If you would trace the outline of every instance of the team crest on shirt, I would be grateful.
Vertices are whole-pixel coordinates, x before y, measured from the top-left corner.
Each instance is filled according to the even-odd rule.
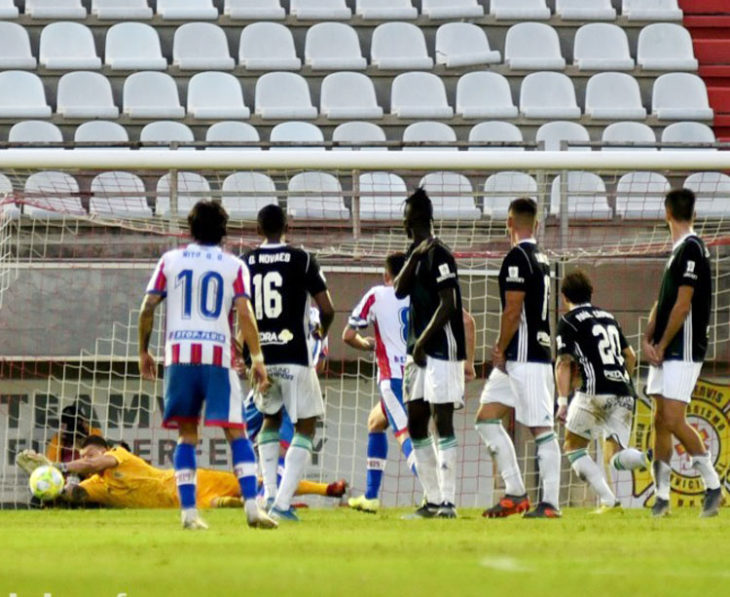
[[[520,283],[524,282],[524,278],[519,276],[519,267],[515,266],[508,266],[508,273],[506,281],[509,282],[516,282]]]
[[[294,337],[293,333],[287,329],[285,329],[278,333],[265,331],[260,332],[260,343],[263,345],[284,345],[290,342]]]

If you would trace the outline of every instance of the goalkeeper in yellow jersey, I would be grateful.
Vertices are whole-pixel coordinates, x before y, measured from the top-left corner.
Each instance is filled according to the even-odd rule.
[[[179,507],[179,502],[174,470],[157,468],[120,446],[111,448],[104,438],[97,436],[88,436],[82,445],[81,458],[65,463],[54,463],[64,474],[85,476],[84,480],[76,484],[68,483],[63,495],[65,500],[75,503],[93,503],[114,508],[170,508]],[[204,508],[219,507],[241,507],[240,485],[232,472],[204,469],[197,469],[196,497],[198,505]],[[346,486],[342,481],[329,484],[301,481],[297,494],[313,494],[332,497],[341,497]],[[50,463],[46,458],[31,451],[25,451],[18,456],[18,465],[30,473],[37,466]]]

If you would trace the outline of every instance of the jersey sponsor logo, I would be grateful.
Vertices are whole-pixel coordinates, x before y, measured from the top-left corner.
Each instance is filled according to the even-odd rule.
[[[629,379],[627,375],[624,375],[623,371],[615,370],[605,370],[604,368],[603,373],[605,378],[611,381],[622,383],[628,383]]]
[[[226,343],[226,335],[210,331],[188,330],[177,330],[169,333],[168,336],[168,340],[210,341],[220,343]]]
[[[541,345],[549,348],[551,346],[550,339],[550,335],[543,331],[538,331],[537,334],[537,342]]]
[[[448,279],[455,277],[455,273],[451,272],[448,264],[444,263],[439,265],[438,268],[440,276],[437,278],[437,282],[441,282]]]
[[[524,282],[524,278],[519,276],[519,267],[515,266],[508,266],[508,275],[506,281],[509,282],[516,282],[520,283]]]
[[[695,269],[695,262],[691,260],[687,260],[686,269],[684,275],[685,278],[689,278],[695,280],[699,277],[694,273]]]
[[[261,345],[284,345],[290,342],[294,339],[294,334],[289,329],[285,329],[280,332],[276,332],[264,331],[260,332],[260,341]]]
[[[287,367],[283,366],[267,366],[267,373],[270,378],[282,379],[290,381],[294,380],[294,375],[291,370]]]

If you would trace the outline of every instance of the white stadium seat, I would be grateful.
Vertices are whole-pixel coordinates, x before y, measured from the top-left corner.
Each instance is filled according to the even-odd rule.
[[[213,5],[213,0],[157,0],[157,14],[161,16],[163,20],[187,20],[218,19],[218,11]]]
[[[13,220],[19,218],[21,214],[20,208],[14,203],[7,202],[0,205],[0,221],[4,218]],[[6,200],[13,196],[14,192],[13,186],[10,180],[4,175],[0,173],[0,201]]]
[[[118,118],[119,110],[114,103],[111,84],[103,74],[92,72],[80,71],[67,73],[60,78],[57,91],[56,112],[67,118],[82,118],[86,119],[99,118]]]
[[[186,217],[191,209],[198,201],[211,199],[210,194],[210,187],[207,179],[197,173],[181,171],[177,173],[177,211],[171,215],[179,217]],[[171,212],[170,181],[170,174],[166,174],[159,179],[156,188],[156,202],[155,211],[157,215],[168,216]]]
[[[351,15],[351,11],[347,6],[345,0],[290,0],[290,14],[300,20],[336,20],[350,19]]]
[[[404,206],[404,199],[408,194],[406,185],[402,178],[396,174],[385,172],[367,172],[359,175],[360,207],[360,218],[366,220],[401,220]]]
[[[422,6],[421,10],[422,14],[431,19],[477,18],[483,16],[484,10],[482,6],[475,0],[422,0]]]
[[[317,109],[312,103],[308,85],[305,79],[298,74],[283,72],[273,72],[262,75],[257,81],[255,91],[255,113],[265,119],[308,119],[317,117]]]
[[[497,73],[485,71],[477,71],[463,75],[457,83],[456,96],[456,114],[468,119],[501,118],[517,118],[518,110],[513,101],[509,82],[504,76]]]
[[[168,61],[163,57],[159,38],[156,29],[146,24],[130,22],[116,24],[109,28],[105,41],[105,64],[113,70],[166,70]]]
[[[697,144],[716,143],[716,139],[715,134],[711,127],[703,123],[695,122],[677,122],[669,125],[664,128],[661,135],[661,143],[693,143]],[[664,148],[665,151],[671,148]]]
[[[659,76],[654,83],[652,94],[652,114],[661,120],[712,120],[714,113],[709,104],[707,92],[704,81],[696,75],[688,73],[669,73]]]
[[[432,202],[434,218],[443,219],[463,219],[474,220],[481,218],[481,211],[476,207],[473,192],[473,188],[468,178],[462,174],[451,172],[439,172],[427,173],[418,184],[427,191]]]
[[[602,151],[627,151],[631,150],[642,151],[655,151],[658,149],[652,145],[656,143],[656,137],[654,132],[647,124],[640,122],[617,122],[611,124],[605,128],[602,134],[602,143],[607,144],[614,144],[614,147],[606,146],[601,147]],[[636,144],[636,146],[624,145],[627,143],[632,144]],[[652,144],[651,146],[641,145],[647,143]]]
[[[255,220],[260,209],[267,205],[278,204],[275,184],[271,177],[261,172],[236,172],[226,177],[222,185],[222,204],[231,219],[240,219]]]
[[[275,151],[279,150],[286,151],[296,150],[300,151],[315,150],[313,151],[321,150],[324,142],[324,136],[320,128],[312,123],[295,121],[289,121],[278,124],[272,128],[270,135],[270,140],[271,144],[284,143],[286,144],[279,147],[271,147],[270,151]],[[296,145],[297,143],[308,144],[303,146]]]
[[[18,17],[19,11],[13,0],[0,0],[0,19],[13,19]]]
[[[244,28],[241,33],[239,45],[239,64],[248,70],[299,70],[301,66],[301,61],[296,54],[293,37],[289,28],[277,23],[260,22],[251,24]]]
[[[622,0],[622,15],[630,21],[638,20],[643,21],[655,21],[682,20],[683,16],[683,12],[678,6],[677,0]]]
[[[565,61],[561,53],[559,37],[555,29],[549,25],[541,23],[524,22],[513,25],[507,32],[505,42],[505,64],[513,70],[561,70],[565,68]]]
[[[726,217],[730,212],[728,201],[730,194],[730,177],[724,173],[716,172],[702,172],[692,174],[685,179],[684,187],[693,191],[696,197],[695,212],[698,217]]]
[[[35,19],[84,19],[87,15],[86,10],[82,5],[81,0],[25,0],[25,14]]]
[[[536,132],[536,142],[544,144],[544,151],[558,151],[563,150],[560,144],[564,141],[569,143],[579,143],[590,142],[590,136],[587,130],[581,125],[575,122],[563,121],[553,121],[542,125]],[[589,145],[569,145],[567,150],[572,151],[592,151]]]
[[[653,172],[631,172],[622,176],[617,183],[616,192],[616,213],[627,219],[656,219],[663,220],[665,216],[664,199],[665,195],[670,189],[670,184],[663,175]]]
[[[436,32],[435,51],[437,64],[442,64],[449,68],[474,65],[500,63],[502,54],[496,50],[491,50],[484,28],[471,23],[454,22],[441,25]]]
[[[523,138],[522,133],[519,127],[509,122],[497,121],[488,121],[479,123],[470,129],[468,140],[470,144],[469,150],[480,151],[524,151],[524,146],[505,146],[497,145],[489,147],[479,144],[484,143],[493,143],[497,144],[502,143],[523,143]]]
[[[486,180],[484,186],[484,215],[493,219],[507,219],[509,205],[515,198],[530,197],[536,200],[537,194],[537,184],[534,178],[526,173],[515,171],[503,171],[489,176]]]
[[[577,20],[581,21],[590,20],[608,20],[613,21],[616,17],[616,10],[613,8],[611,0],[556,0],[556,15],[560,16],[563,20]]]
[[[89,203],[89,214],[105,217],[140,218],[148,218],[153,216],[152,210],[147,203],[144,182],[135,174],[124,171],[110,171],[99,174],[92,180],[90,188],[91,192]]]
[[[11,70],[0,72],[0,118],[42,118],[51,116],[51,109],[47,104],[43,84],[38,76],[32,73]]]
[[[306,64],[314,70],[359,70],[367,68],[367,62],[362,53],[357,33],[351,26],[341,23],[327,22],[329,23],[318,23],[309,28],[306,34],[304,55]]]
[[[24,213],[34,218],[52,219],[61,218],[68,215],[75,216],[82,216],[86,214],[81,202],[78,183],[74,177],[64,172],[48,171],[42,171],[30,175],[26,180],[24,190],[24,198],[26,202],[24,206]]]
[[[567,200],[567,210],[569,219],[610,219],[612,215],[612,210],[608,203],[605,184],[602,178],[594,173],[581,171],[573,171],[568,173],[565,189]],[[550,213],[555,216],[561,216],[561,195],[563,191],[562,177],[558,174],[552,182],[551,190]]]
[[[694,56],[692,39],[688,31],[682,25],[671,23],[654,23],[643,28],[639,34],[637,48],[637,63],[641,68],[646,70],[693,71],[698,69],[698,62]]]
[[[173,42],[173,66],[177,66],[182,70],[230,70],[234,68],[235,63],[229,52],[227,39],[223,29],[212,23],[186,23],[178,28],[175,32]]]
[[[624,73],[607,72],[594,75],[589,79],[586,87],[585,108],[586,115],[596,119],[612,119],[621,120],[646,119],[646,110],[642,104],[641,93],[637,80],[631,75]]]
[[[332,141],[346,144],[352,144],[354,147],[337,147],[333,150],[378,150],[387,151],[386,146],[368,146],[367,143],[382,143],[386,142],[386,137],[385,133],[381,127],[373,123],[367,122],[355,121],[341,124],[336,127],[332,134]]]
[[[412,5],[411,0],[356,0],[356,14],[364,19],[382,20],[405,19],[415,19],[418,15],[417,9]]]
[[[223,14],[233,20],[237,19],[248,20],[281,20],[286,18],[286,11],[281,5],[279,0],[225,0]]]
[[[9,22],[0,22],[0,69],[4,70],[19,69],[35,69],[37,64],[36,58],[32,54],[29,36],[26,28],[18,24]]]
[[[154,13],[148,4],[147,0],[92,0],[91,5],[91,14],[102,20],[144,19],[151,19]]]
[[[76,129],[74,135],[74,142],[77,144],[82,144],[86,142],[99,143],[125,143],[129,141],[128,133],[125,127],[114,122],[99,120],[92,120],[79,125]]]
[[[63,142],[63,136],[61,130],[54,124],[46,121],[32,120],[28,120],[19,122],[13,125],[8,132],[8,141],[11,143],[59,143]]]
[[[196,74],[189,81],[187,93],[187,113],[197,119],[247,119],[250,115],[249,109],[245,106],[240,81],[234,76],[228,73],[210,71]]]
[[[260,150],[260,147],[253,145],[260,141],[258,130],[253,126],[249,124],[235,121],[221,121],[213,124],[207,129],[205,139],[208,145],[205,150],[226,149],[249,150],[256,151]],[[216,143],[241,143],[234,147],[226,145],[215,146]]]
[[[378,25],[373,32],[371,42],[371,64],[379,69],[388,70],[431,69],[433,65],[433,60],[428,54],[423,32],[420,28],[412,24],[400,22],[391,22]]]
[[[138,72],[130,75],[125,80],[123,88],[123,113],[132,118],[184,118],[185,111],[180,103],[177,86],[173,78],[165,73],[153,72]]]
[[[39,63],[49,69],[97,69],[101,67],[101,60],[97,55],[91,30],[83,24],[71,22],[55,22],[44,27],[40,36]]]
[[[581,112],[576,102],[575,91],[571,79],[564,74],[552,72],[539,72],[529,74],[523,79],[520,92],[520,112],[527,118],[551,119],[568,118],[580,118]]]
[[[391,89],[391,113],[401,118],[449,118],[453,116],[453,110],[448,104],[444,84],[438,76],[431,73],[413,72],[398,75],[393,81]]]
[[[338,178],[329,173],[314,171],[309,171],[294,175],[289,181],[288,188],[289,193],[287,205],[287,213],[294,218],[309,219],[328,219],[345,220],[349,219],[349,211],[345,206],[341,186]]]
[[[550,18],[550,10],[546,5],[545,0],[490,0],[490,14],[499,20],[546,20]]]
[[[582,26],[575,32],[573,55],[573,63],[581,70],[611,70],[615,71],[628,70],[633,70],[635,63],[630,54],[628,39],[625,31],[616,25],[607,23],[591,23]]]
[[[457,140],[456,134],[452,127],[442,122],[432,121],[424,121],[411,124],[404,129],[402,140],[406,144],[430,143],[427,145],[405,147],[405,149],[414,150],[450,150],[457,151],[458,149],[455,144]],[[445,145],[431,145],[431,143],[442,142]]]
[[[380,118],[383,114],[382,108],[378,105],[373,84],[369,77],[361,73],[347,72],[339,72],[328,75],[322,82],[320,93],[320,113],[327,118],[335,120],[350,119],[363,119]]]
[[[167,149],[167,145],[159,145],[161,142],[165,144],[178,143],[184,144],[194,142],[194,136],[191,129],[182,123],[174,121],[157,121],[148,124],[141,129],[140,136],[140,142],[145,143],[152,143],[153,145],[142,149]],[[191,147],[180,147],[179,150],[195,150]]]

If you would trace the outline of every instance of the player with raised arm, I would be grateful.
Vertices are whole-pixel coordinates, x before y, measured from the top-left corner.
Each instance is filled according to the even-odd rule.
[[[184,529],[204,529],[208,527],[198,515],[196,504],[196,452],[200,414],[205,407],[205,425],[222,427],[231,447],[233,466],[245,503],[244,507],[249,527],[276,528],[276,523],[260,510],[256,502],[256,463],[252,444],[247,437],[243,413],[243,399],[237,373],[231,368],[233,337],[230,314],[235,309],[238,326],[238,343],[247,345],[252,357],[252,381],[264,390],[268,384],[255,319],[248,298],[248,270],[240,260],[222,250],[221,243],[226,231],[228,215],[220,204],[212,201],[199,201],[188,214],[189,229],[193,242],[182,248],[166,252],[159,261],[151,278],[140,311],[138,323],[140,373],[145,379],[155,379],[157,366],[149,348],[156,307],[167,297],[165,333],[165,408],[162,426],[178,429],[179,440],[174,453],[174,466]]]
[[[550,269],[548,259],[538,246],[534,236],[537,228],[537,204],[527,197],[513,200],[509,206],[507,225],[512,247],[504,259],[499,274],[499,285],[502,308],[499,335],[492,352],[493,369],[483,390],[476,422],[476,428],[496,462],[505,484],[505,494],[496,505],[484,511],[484,517],[502,517],[524,512],[528,518],[557,518],[561,516],[559,508],[560,450],[553,427],[554,388],[549,317],[550,293]],[[530,504],[517,461],[514,444],[502,425],[502,419],[514,408],[516,420],[530,429],[537,445],[537,456],[542,487],[542,500],[533,511],[527,512]]]
[[[412,440],[417,472],[427,498],[412,516],[423,518],[455,518],[457,514],[455,505],[457,445],[453,422],[453,410],[464,405],[466,344],[461,294],[456,263],[450,251],[433,233],[433,205],[425,190],[419,188],[405,201],[404,226],[407,236],[414,241],[409,248],[407,261],[394,282],[395,296],[400,299],[410,297],[407,351],[408,355],[404,376],[405,396],[408,413],[408,430]],[[428,429],[432,416],[439,439],[438,450]]]
[[[243,259],[250,271],[253,291],[253,304],[271,387],[268,392],[255,392],[256,407],[265,415],[258,441],[263,480],[268,495],[276,494],[270,513],[276,519],[297,522],[298,518],[291,505],[291,500],[311,458],[316,422],[324,413],[324,404],[310,349],[308,328],[310,297],[314,299],[320,314],[320,327],[314,334],[323,341],[334,317],[334,310],[324,277],[314,256],[303,250],[286,245],[285,238],[288,228],[285,212],[277,205],[267,205],[258,212],[257,231],[265,240],[260,246],[244,254]],[[286,410],[296,430],[286,454],[283,475],[277,490],[276,482],[279,454],[279,431],[282,409]]]
[[[566,431],[563,449],[575,473],[589,483],[600,499],[600,506],[596,513],[615,512],[620,504],[607,482],[601,469],[591,457],[587,450],[590,439],[606,438],[612,467],[618,470],[630,470],[648,467],[648,460],[641,451],[628,447],[634,402],[631,376],[636,364],[636,355],[626,340],[619,324],[612,314],[591,304],[593,289],[590,279],[584,272],[577,270],[566,275],[561,282],[561,295],[566,312],[559,321],[557,335],[557,359],[555,371],[558,399],[557,419],[565,423]],[[568,397],[571,392],[574,362],[580,369],[581,383],[568,407]]]
[[[665,210],[673,245],[671,255],[664,269],[658,299],[651,311],[647,328],[643,340],[643,349],[650,363],[646,392],[654,399],[654,451],[653,472],[655,487],[655,502],[651,511],[654,517],[665,516],[669,511],[672,440],[673,435],[690,455],[692,466],[702,478],[706,488],[701,516],[708,517],[717,515],[723,500],[720,479],[713,465],[712,457],[698,433],[686,420],[686,412],[707,351],[712,300],[712,276],[708,250],[693,229],[695,197],[689,189],[670,190],[665,199]]]

